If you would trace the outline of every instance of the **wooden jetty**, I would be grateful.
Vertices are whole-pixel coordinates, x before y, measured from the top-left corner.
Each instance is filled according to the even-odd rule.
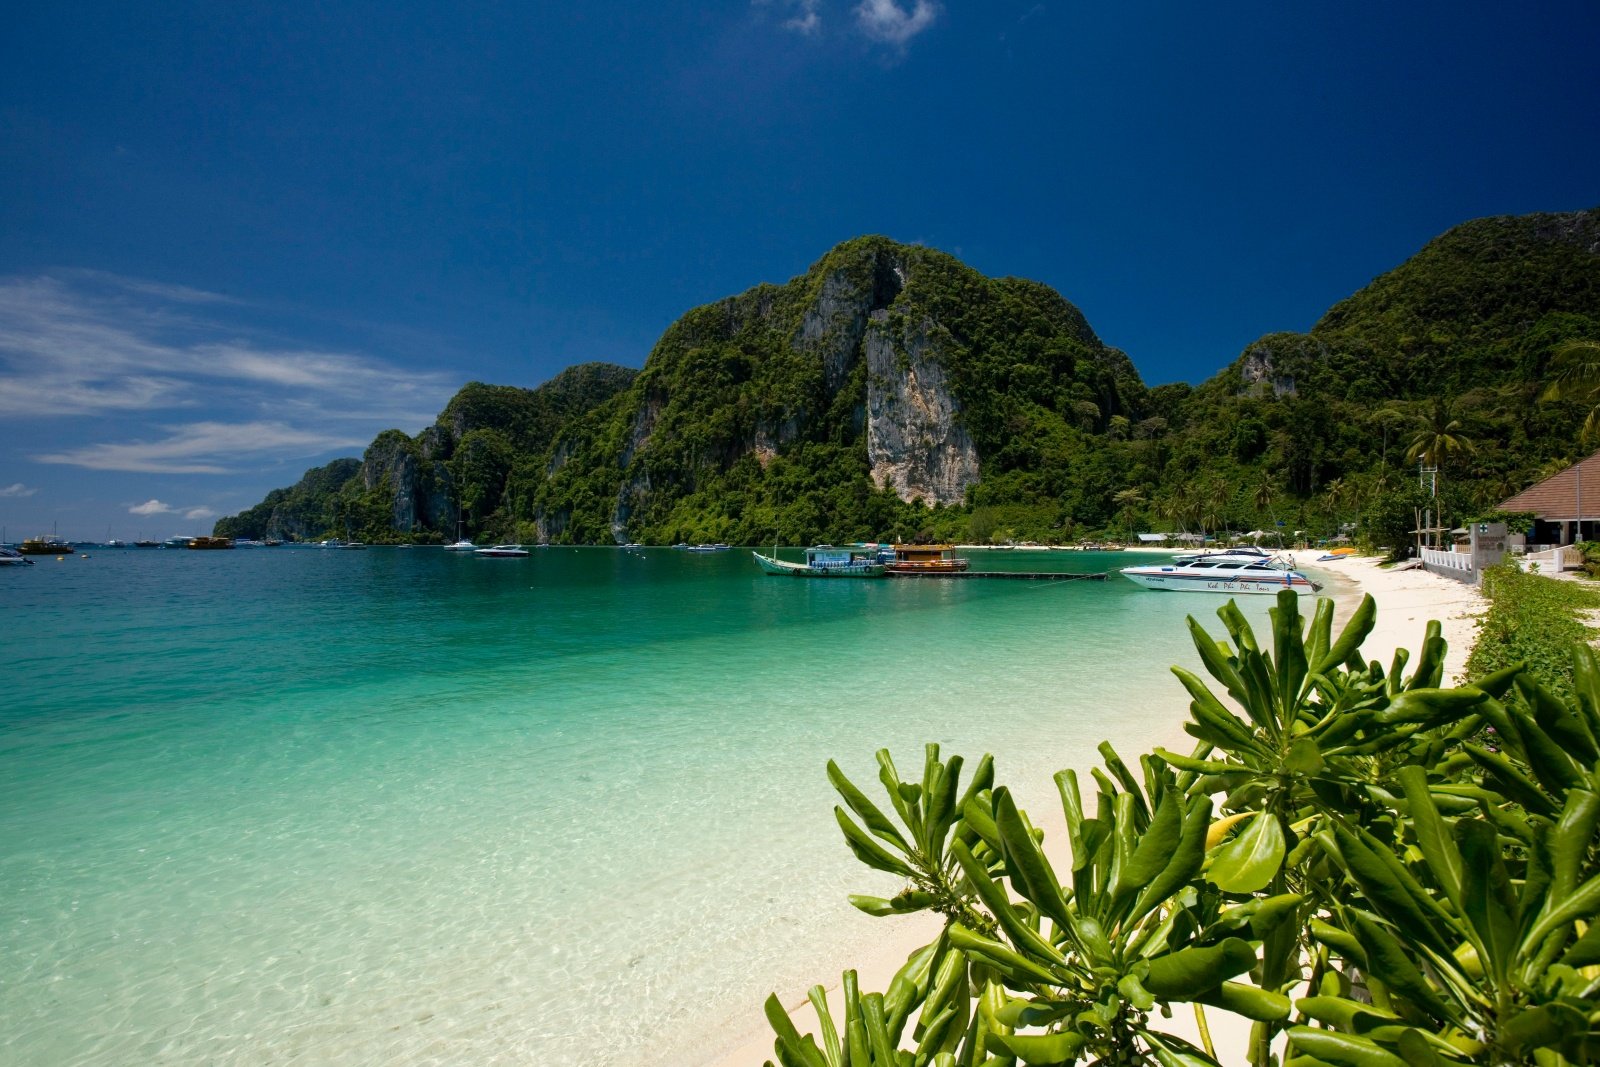
[[[967,579],[991,579],[1049,581],[1103,581],[1108,579],[1108,572],[1083,573],[1061,572],[989,571],[951,571],[947,570],[933,571],[891,571],[887,572],[886,577],[898,579],[931,579],[944,580]]]

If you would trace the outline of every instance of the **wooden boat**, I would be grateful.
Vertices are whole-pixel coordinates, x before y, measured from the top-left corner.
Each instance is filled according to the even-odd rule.
[[[896,543],[893,547],[894,559],[884,567],[889,574],[952,573],[968,571],[970,564],[968,559],[950,556],[953,546],[946,544],[913,545]]]
[[[16,548],[21,555],[57,555],[70,554],[76,552],[74,546],[53,536],[47,537],[41,537],[26,539]]]
[[[190,550],[228,550],[236,547],[233,539],[226,537],[200,536],[189,540],[187,546]]]
[[[806,549],[806,562],[802,564],[779,560],[756,552],[751,553],[763,571],[768,574],[795,577],[842,578],[875,578],[884,576],[886,564],[877,560],[876,551],[857,547],[836,547],[829,545],[819,545]]]

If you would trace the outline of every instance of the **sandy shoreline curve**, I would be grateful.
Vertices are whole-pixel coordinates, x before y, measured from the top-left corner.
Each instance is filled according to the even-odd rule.
[[[1381,567],[1377,558],[1349,556],[1337,561],[1317,562],[1318,552],[1291,552],[1298,569],[1307,571],[1324,586],[1319,595],[1334,600],[1336,636],[1367,593],[1373,596],[1377,606],[1375,625],[1362,648],[1364,659],[1379,661],[1387,670],[1397,648],[1410,649],[1414,661],[1430,620],[1438,620],[1449,647],[1445,662],[1446,685],[1460,681],[1486,604],[1477,587],[1419,569],[1401,570]],[[864,991],[883,991],[909,954],[936,936],[941,921],[935,916],[924,914],[880,921],[882,929],[854,944],[852,960]],[[672,1061],[684,1067],[755,1067],[774,1058],[772,1034],[760,1011],[768,991],[752,991],[746,1024],[708,1035],[695,1058]],[[1207,1019],[1221,1063],[1245,1062],[1250,1022],[1213,1008],[1207,1010]],[[802,1032],[816,1032],[815,1016],[807,1000],[807,990],[818,981],[827,988],[829,1005],[840,1011],[840,976],[817,975],[803,987],[775,990]],[[1194,741],[1181,729],[1188,716],[1188,701],[1176,685],[1171,695],[1171,733],[1161,744],[1179,751],[1189,751]],[[1188,1010],[1175,1009],[1168,1029],[1197,1041],[1198,1031]],[[1121,750],[1127,747],[1115,733],[1108,739]],[[1052,862],[1065,859],[1051,851]]]

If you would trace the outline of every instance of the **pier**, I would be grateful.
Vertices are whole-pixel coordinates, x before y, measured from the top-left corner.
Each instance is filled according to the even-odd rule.
[[[1109,572],[1081,573],[1063,572],[977,571],[886,571],[886,577],[901,579],[955,580],[960,579],[992,579],[1050,581],[1105,581]]]

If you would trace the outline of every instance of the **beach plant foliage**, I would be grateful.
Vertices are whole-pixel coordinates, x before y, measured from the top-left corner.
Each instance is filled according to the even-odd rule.
[[[851,897],[853,905],[877,917],[931,910],[944,918],[938,937],[911,956],[884,993],[863,992],[853,971],[844,975],[842,1003],[830,1004],[821,985],[810,993],[820,1032],[802,1034],[775,996],[766,1003],[781,1067],[971,1067],[1086,1063],[1197,1067],[1219,1063],[1206,1023],[1220,1010],[1250,1019],[1249,1062],[1255,1067],[1394,1067],[1405,1064],[1581,1064],[1600,1053],[1600,658],[1584,644],[1573,647],[1570,686],[1557,689],[1520,663],[1506,664],[1466,685],[1443,686],[1444,640],[1432,622],[1415,658],[1402,649],[1387,666],[1361,658],[1376,612],[1368,596],[1336,636],[1331,602],[1319,601],[1308,620],[1292,591],[1279,594],[1264,644],[1232,601],[1219,610],[1224,636],[1189,622],[1205,676],[1174,668],[1190,698],[1192,753],[1153,750],[1130,766],[1107,744],[1087,781],[1066,770],[1056,776],[1062,818],[1033,821],[983,758],[963,788],[961,759],[928,745],[920,781],[902,781],[888,752],[878,753],[882,805],[830,763],[828,773],[842,800],[835,818],[860,861],[903,880],[898,895]],[[1196,1013],[1198,1044],[1171,1031],[1176,1010]],[[1047,833],[1064,836],[1065,853],[1047,846]]]

